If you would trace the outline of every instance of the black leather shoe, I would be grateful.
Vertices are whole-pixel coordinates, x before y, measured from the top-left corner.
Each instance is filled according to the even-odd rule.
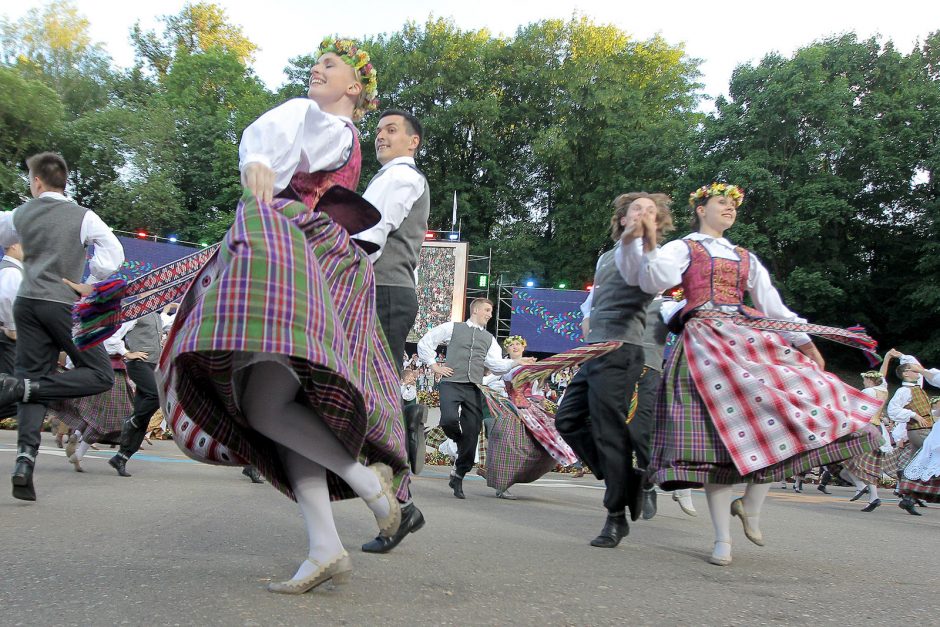
[[[617,546],[623,537],[629,535],[629,526],[625,515],[615,516],[608,515],[606,522],[602,530],[598,536],[590,542],[591,546],[603,548],[613,548]]]
[[[865,512],[870,512],[874,510],[881,505],[881,499],[876,499],[868,504],[868,505],[860,511]]]
[[[116,469],[119,475],[123,477],[129,477],[133,476],[126,470],[126,462],[127,460],[118,454],[109,459],[108,463],[115,469]]]
[[[927,507],[926,503],[922,500],[918,498],[914,498],[914,501],[918,507],[927,508]]]
[[[657,514],[657,493],[655,488],[643,489],[642,516],[643,520],[650,520]]]
[[[398,531],[391,537],[378,536],[373,540],[361,546],[362,551],[372,553],[387,553],[396,547],[404,538],[407,534],[416,532],[424,526],[425,520],[421,511],[412,503],[402,507],[401,512],[402,517]]]
[[[908,496],[904,496],[898,504],[898,506],[906,511],[911,515],[918,516],[922,516],[922,514],[916,510],[915,503],[913,499]]]
[[[249,478],[252,482],[257,484],[264,483],[259,471],[254,466],[250,465],[243,468],[242,473],[245,476]]]
[[[31,501],[36,501],[36,495],[33,483],[33,472],[38,449],[34,447],[24,445],[19,447],[18,453],[11,478],[12,488],[12,496],[17,499]]]
[[[449,486],[453,491],[454,496],[459,499],[465,499],[464,493],[462,489],[462,484],[463,478],[456,475],[450,475]]]
[[[833,494],[827,488],[826,484],[821,483],[817,486],[817,490],[825,494],[829,495]]]
[[[9,404],[23,401],[25,390],[25,382],[21,378],[9,375],[3,375],[0,379],[0,406],[10,405]]]
[[[869,493],[870,489],[867,484],[862,490],[858,490],[850,499],[850,502],[856,501],[862,496]]]
[[[411,467],[413,474],[418,475],[423,470],[426,456],[426,438],[424,430],[427,418],[427,406],[420,404],[413,404],[405,407],[403,411],[405,422],[409,463]]]

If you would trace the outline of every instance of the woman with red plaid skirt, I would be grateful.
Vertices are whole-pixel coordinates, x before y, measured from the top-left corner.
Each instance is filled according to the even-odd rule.
[[[734,224],[744,193],[739,187],[715,183],[695,191],[690,197],[696,232],[656,250],[647,245],[640,280],[643,290],[651,294],[681,284],[687,301],[677,319],[684,325],[678,342],[667,361],[657,407],[650,475],[652,481],[667,490],[704,486],[715,533],[714,549],[708,562],[718,565],[731,564],[730,516],[739,516],[747,538],[758,546],[765,544],[759,524],[760,509],[772,483],[815,467],[859,455],[878,446],[874,431],[868,423],[881,404],[823,370],[824,360],[804,330],[846,343],[873,348],[869,337],[839,329],[809,325],[784,306],[766,270],[754,255],[723,238],[724,232]],[[732,500],[732,484],[747,483],[744,497]],[[743,304],[748,293],[755,308]]]

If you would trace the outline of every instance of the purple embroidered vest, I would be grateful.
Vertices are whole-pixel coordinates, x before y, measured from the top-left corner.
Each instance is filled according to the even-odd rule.
[[[701,243],[693,240],[684,240],[689,249],[690,263],[682,277],[682,285],[687,303],[680,314],[684,320],[695,310],[710,302],[715,307],[726,306],[734,306],[747,315],[763,317],[763,313],[744,305],[744,295],[747,290],[750,260],[748,251],[741,247],[735,247],[739,260],[734,260],[712,257]]]
[[[361,170],[361,152],[358,133],[356,129],[352,124],[347,122],[347,126],[353,134],[353,142],[349,157],[345,163],[337,169],[329,171],[319,171],[311,173],[298,172],[292,176],[289,187],[282,192],[281,196],[298,200],[304,203],[309,209],[314,209],[322,196],[329,189],[337,184],[355,192],[359,182]]]

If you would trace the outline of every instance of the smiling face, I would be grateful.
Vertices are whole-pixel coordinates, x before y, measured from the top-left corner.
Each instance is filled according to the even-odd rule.
[[[345,62],[335,53],[330,52],[322,55],[311,70],[308,91],[308,97],[316,102],[322,110],[334,113],[350,115],[354,107],[359,94],[362,90],[362,86],[356,76],[354,68]],[[337,105],[341,105],[342,111],[337,111]],[[349,113],[345,111],[348,107]]]
[[[736,201],[726,196],[711,196],[705,204],[696,207],[696,212],[699,217],[700,223],[699,231],[704,233],[721,236],[724,232],[733,225],[736,219],[737,209]]]
[[[471,313],[471,319],[477,324],[485,327],[492,316],[493,306],[487,302],[481,302],[474,307]]]
[[[520,342],[512,342],[505,346],[510,359],[518,359],[522,357],[525,349],[525,346]]]
[[[375,142],[376,157],[380,164],[384,165],[393,159],[406,156],[413,157],[420,142],[420,137],[410,132],[407,122],[402,115],[387,115],[380,120],[378,124]]]

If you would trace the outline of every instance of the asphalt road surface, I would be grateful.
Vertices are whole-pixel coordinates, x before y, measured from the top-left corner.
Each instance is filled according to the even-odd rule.
[[[761,520],[767,547],[751,545],[734,520],[734,563],[726,568],[709,565],[712,531],[702,492],[692,495],[700,516],[688,518],[665,493],[659,495],[659,513],[653,520],[633,522],[630,535],[614,550],[588,546],[603,524],[602,486],[591,478],[550,475],[536,483],[513,487],[519,501],[498,500],[482,480],[467,478],[464,502],[454,499],[446,484],[447,468],[429,467],[415,482],[416,501],[428,524],[387,555],[364,554],[358,546],[375,535],[374,518],[361,500],[335,504],[337,525],[355,568],[350,584],[332,589],[329,583],[302,596],[280,596],[265,591],[268,580],[288,578],[305,556],[305,535],[297,506],[267,485],[252,485],[237,468],[202,465],[186,460],[172,442],[157,442],[133,458],[128,467],[134,477],[121,479],[106,463],[112,451],[88,452],[83,474],[75,473],[46,433],[35,477],[40,501],[28,504],[0,494],[0,529],[3,564],[0,591],[0,625],[507,625],[706,624],[710,625],[851,624],[939,624],[940,507],[927,508],[921,518],[907,515],[884,489],[882,507],[869,515],[859,511],[865,502],[849,503],[850,488],[834,488],[834,496],[824,496],[811,485],[803,495],[774,487]],[[15,432],[0,431],[0,463],[6,473],[14,462]]]

